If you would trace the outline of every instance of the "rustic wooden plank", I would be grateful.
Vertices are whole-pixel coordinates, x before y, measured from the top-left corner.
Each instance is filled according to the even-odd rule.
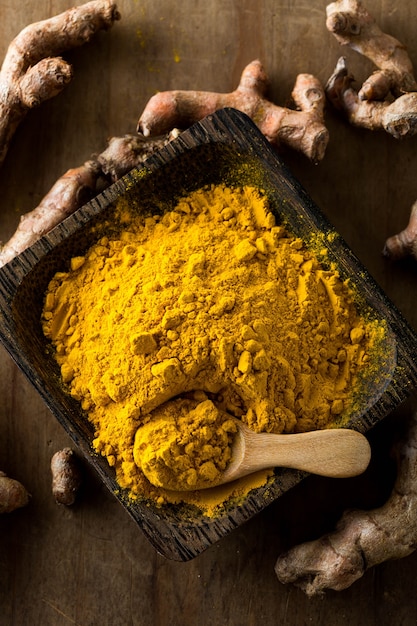
[[[234,625],[362,624],[414,624],[417,609],[414,589],[417,572],[417,555],[377,567],[347,591],[327,594],[325,599],[309,600],[298,590],[279,584],[272,569],[279,553],[293,543],[316,536],[331,526],[344,507],[379,504],[387,494],[393,477],[387,450],[397,419],[389,420],[375,436],[376,463],[363,478],[338,484],[322,479],[304,483],[192,562],[181,564],[160,557],[89,467],[85,466],[86,482],[79,503],[71,510],[56,506],[50,494],[49,460],[55,450],[71,442],[6,353],[0,348],[0,468],[22,480],[33,494],[30,506],[0,519],[0,624],[89,625],[95,624],[148,626],[230,624]],[[233,90],[246,63],[260,57],[271,79],[270,95],[278,105],[288,101],[297,72],[312,72],[325,82],[342,50],[329,36],[324,25],[324,2],[296,0],[191,1],[155,3],[151,0],[119,0],[123,20],[86,47],[70,53],[76,71],[73,83],[61,95],[30,114],[18,131],[0,175],[0,239],[4,240],[13,232],[20,214],[34,207],[58,176],[104,147],[108,137],[134,131],[139,116],[148,98],[156,91],[174,88]],[[354,130],[329,109],[327,116],[331,139],[325,160],[315,167],[298,155],[285,154],[286,160],[306,188],[413,327],[417,329],[417,311],[412,296],[417,278],[414,264],[392,266],[380,255],[385,238],[404,227],[415,195],[415,139],[397,142],[383,134]],[[27,24],[73,6],[68,0],[2,3],[0,26],[0,54],[3,58],[9,40]],[[412,59],[417,63],[417,42],[414,36],[415,6],[411,0],[399,3],[394,0],[368,0],[367,5],[383,26],[407,44]],[[353,51],[344,51],[357,78],[369,69]]]

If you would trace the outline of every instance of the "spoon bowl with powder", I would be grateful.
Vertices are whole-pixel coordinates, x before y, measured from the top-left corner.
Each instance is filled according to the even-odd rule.
[[[371,459],[371,449],[366,436],[354,430],[345,428],[336,428],[289,434],[255,433],[240,420],[222,411],[217,411],[223,420],[221,426],[228,436],[228,443],[219,455],[221,445],[218,441],[206,440],[202,442],[198,428],[189,428],[180,432],[181,424],[172,417],[150,421],[139,429],[136,435],[134,451],[135,461],[146,477],[154,486],[175,491],[189,491],[209,488],[231,482],[260,470],[277,467],[291,468],[327,477],[343,478],[357,476],[365,471]],[[206,412],[214,410],[211,401],[200,405]],[[219,426],[212,431],[219,434]]]

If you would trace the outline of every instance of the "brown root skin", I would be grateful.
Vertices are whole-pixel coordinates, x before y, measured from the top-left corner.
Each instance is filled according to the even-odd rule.
[[[353,77],[349,74],[345,57],[341,57],[338,61],[334,71],[325,88],[327,97],[336,109],[344,113],[348,120],[352,125],[372,130],[384,130],[397,139],[415,135],[417,131],[417,92],[405,93],[394,101],[386,100],[379,101],[371,100],[362,100],[352,85],[354,81]]]
[[[417,260],[417,200],[412,207],[408,224],[405,229],[387,239],[382,253],[391,260],[396,261],[404,258],[410,256]]]
[[[26,506],[29,502],[30,496],[25,487],[17,480],[7,477],[4,472],[0,472],[0,514],[6,513],[10,513],[19,508]]]
[[[88,161],[80,167],[68,170],[54,185],[43,199],[36,209],[22,216],[16,232],[0,251],[0,267],[7,263],[36,241],[93,196],[100,169],[95,161]]]
[[[414,77],[412,64],[404,45],[394,38],[381,30],[360,0],[338,0],[326,7],[327,18],[326,25],[328,29],[342,45],[347,45],[373,62],[378,68],[363,84],[357,92],[353,86],[354,78],[348,74],[345,57],[340,58],[333,73],[325,88],[328,99],[341,111],[345,114],[351,124],[371,130],[383,129],[397,139],[417,134],[417,88],[417,83]]]
[[[121,177],[133,168],[143,163],[153,152],[167,144],[179,131],[174,131],[168,135],[152,139],[147,139],[142,136],[130,135],[114,138],[109,141],[108,146],[102,153],[78,167],[70,169],[60,177],[35,209],[22,216],[15,232],[0,250],[0,268],[26,249],[88,201],[99,191],[98,187],[104,188]]]
[[[109,140],[108,147],[96,158],[104,175],[112,182],[116,181],[132,169],[144,163],[144,161],[156,151],[163,147],[179,134],[179,130],[175,129],[172,132],[152,139],[145,137],[141,134],[135,135],[127,134],[121,137],[115,137]]]
[[[65,448],[55,453],[51,460],[52,486],[52,493],[57,504],[62,504],[70,507],[75,501],[82,482],[82,477],[79,462],[74,452],[69,448]]]
[[[338,590],[346,589],[362,576],[368,569],[385,561],[406,557],[417,548],[417,418],[415,413],[410,419],[408,431],[404,442],[395,449],[397,460],[397,477],[392,493],[387,501],[382,507],[368,511],[355,510],[345,512],[337,526],[335,531],[318,539],[296,546],[280,556],[276,562],[275,571],[280,582],[293,584],[302,589],[309,597],[323,594],[327,589]]]
[[[18,126],[30,109],[60,93],[72,78],[72,69],[60,56],[64,51],[86,44],[100,30],[108,30],[116,20],[120,19],[116,4],[111,0],[94,0],[78,7],[73,8],[51,18],[31,24],[24,28],[9,45],[0,72],[0,166],[3,162],[12,137]]]
[[[265,98],[268,84],[266,73],[260,61],[255,60],[244,69],[238,86],[235,91],[227,94],[203,91],[167,91],[156,94],[148,102],[138,122],[138,130],[147,136],[165,133],[176,127],[185,128],[222,108],[229,107],[239,110],[250,117],[270,142],[279,146],[285,145],[303,153],[315,163],[323,158],[328,142],[328,132],[324,124],[325,92],[318,79],[309,74],[300,75],[297,79],[293,92],[293,99],[299,111],[277,106]]]
[[[396,98],[404,93],[417,90],[417,85],[413,72],[413,66],[405,46],[395,38],[383,32],[360,0],[337,0],[326,7],[327,18],[326,23],[327,28],[336,38],[341,45],[347,45],[373,62],[379,70],[374,73],[363,85],[359,93],[359,98],[372,100],[385,98],[390,91]]]

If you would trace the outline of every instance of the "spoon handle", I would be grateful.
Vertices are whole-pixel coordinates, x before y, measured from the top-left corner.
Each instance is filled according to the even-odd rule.
[[[355,476],[364,472],[369,463],[371,455],[371,449],[367,438],[359,432],[349,429],[337,428],[285,435],[278,435],[261,433],[255,434],[245,429],[246,450],[251,449],[251,453],[245,461],[252,472],[267,467],[283,467],[292,468],[323,476],[340,478]]]

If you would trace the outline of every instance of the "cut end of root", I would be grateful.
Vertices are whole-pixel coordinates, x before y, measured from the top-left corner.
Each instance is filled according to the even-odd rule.
[[[147,138],[151,136],[151,132],[147,125],[141,122],[139,122],[137,128],[137,133],[144,135],[142,136],[146,138]]]
[[[397,261],[412,253],[404,245],[398,235],[394,235],[386,240],[382,251],[382,255],[386,258],[392,261]]]
[[[396,117],[391,118],[384,126],[385,130],[396,139],[402,139],[406,137],[414,136],[417,132],[417,112],[408,112],[403,114]]]
[[[338,13],[333,13],[329,15],[326,21],[326,26],[329,32],[337,34],[344,33],[347,29],[347,21],[346,16],[342,13],[336,12]]]
[[[327,129],[323,128],[320,132],[317,133],[313,140],[311,144],[310,151],[307,151],[307,155],[314,164],[318,164],[324,158],[327,147],[329,140],[329,133]]]

